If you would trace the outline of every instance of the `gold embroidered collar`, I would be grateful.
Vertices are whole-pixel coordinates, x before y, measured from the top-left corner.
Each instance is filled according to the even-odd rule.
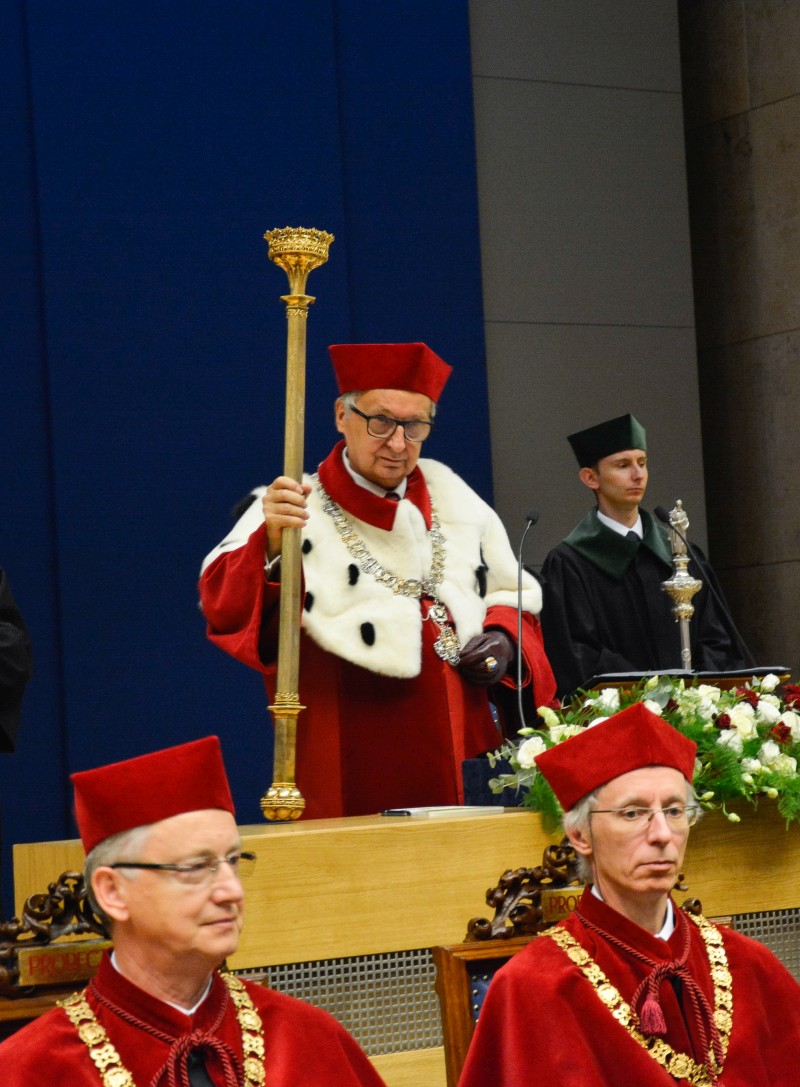
[[[639,1028],[638,1017],[594,960],[564,928],[556,926],[541,933],[555,941],[581,970],[594,989],[603,1004],[634,1040],[676,1080],[686,1080],[695,1087],[713,1087],[722,1071],[722,1065],[718,1067],[711,1048],[704,1064],[699,1064],[686,1054],[675,1050],[662,1039],[644,1035]],[[727,1053],[733,1020],[732,980],[720,931],[703,917],[688,916],[697,925],[706,947],[714,989],[714,1019],[720,1033],[723,1055]]]
[[[58,1003],[64,1010],[84,1043],[105,1087],[136,1087],[131,1074],[123,1064],[119,1055],[86,999],[86,989]],[[241,1030],[244,1058],[244,1087],[263,1087],[265,1080],[264,1061],[265,1051],[261,1019],[243,983],[231,974],[226,973],[221,975],[236,1009],[236,1015]]]

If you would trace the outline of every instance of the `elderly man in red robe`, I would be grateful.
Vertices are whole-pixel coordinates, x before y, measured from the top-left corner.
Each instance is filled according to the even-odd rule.
[[[436,406],[452,368],[423,343],[339,345],[329,348],[341,396],[335,402],[335,424],[342,438],[316,472],[297,482],[283,476],[253,492],[252,501],[232,531],[204,560],[199,591],[211,641],[262,673],[272,700],[276,668],[281,535],[285,527],[302,529],[304,594],[300,659],[300,701],[306,708],[299,717],[296,778],[311,817],[375,813],[388,808],[462,803],[462,761],[497,747],[501,741],[504,695],[515,708],[516,653],[521,654],[523,685],[535,705],[552,702],[555,686],[536,616],[542,604],[539,585],[524,573],[522,644],[517,645],[517,563],[498,515],[462,480],[443,464],[419,455],[434,425]]]
[[[579,1087],[674,1087],[675,1083],[706,1087],[795,1087],[800,1063],[800,986],[771,952],[757,942],[676,908],[670,895],[680,873],[689,833],[699,811],[692,787],[696,745],[642,705],[635,705],[539,755],[535,761],[566,812],[563,826],[591,881],[570,917],[542,934],[514,957],[492,979],[458,1087],[528,1087],[535,1082]]]
[[[217,968],[237,949],[243,916],[242,871],[255,863],[255,855],[243,852],[218,739],[211,737],[73,776],[76,817],[87,856],[85,874],[90,901],[109,930],[114,945],[88,987],[0,1044],[0,1083],[5,1087],[229,1087],[382,1087],[383,1082],[354,1040],[328,1013],[288,996],[239,979]]]

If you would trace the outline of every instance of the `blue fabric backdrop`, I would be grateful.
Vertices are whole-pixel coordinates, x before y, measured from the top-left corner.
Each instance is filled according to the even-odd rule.
[[[20,0],[0,8],[0,197],[4,282],[2,297],[2,429],[8,449],[1,470],[0,558],[31,629],[37,668],[26,699],[19,751],[0,759],[5,874],[10,874],[10,843],[73,836],[68,773],[215,731],[222,736],[241,823],[260,821],[258,802],[271,776],[271,736],[260,678],[208,646],[195,599],[199,561],[228,529],[230,507],[253,485],[268,481],[282,466],[286,275],[267,260],[263,231],[287,225],[315,226],[336,234],[328,264],[311,275],[308,338],[307,464],[319,462],[333,442],[333,383],[325,349],[329,342],[424,339],[456,367],[427,453],[444,459],[491,499],[469,48],[466,0],[380,4],[364,0],[281,3],[261,0]],[[6,878],[2,912],[11,912],[10,878]]]

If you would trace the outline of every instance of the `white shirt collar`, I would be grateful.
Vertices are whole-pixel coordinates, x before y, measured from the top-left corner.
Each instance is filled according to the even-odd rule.
[[[633,526],[628,527],[597,510],[598,519],[605,525],[622,536],[626,536],[629,531],[633,531],[641,538],[643,538],[643,527],[641,515],[637,515],[637,520]]]
[[[346,447],[343,451],[343,462],[349,474],[356,484],[363,488],[380,497],[386,497],[387,489],[380,486],[367,479],[355,471],[350,462]],[[403,478],[396,486],[390,489],[402,499],[405,494],[407,486],[407,479]]]
[[[659,932],[655,934],[655,938],[666,941],[670,938],[675,930],[675,919],[672,901],[668,897],[666,914],[664,923]],[[591,884],[591,888],[592,894],[600,900],[604,901],[602,895],[595,884]]]
[[[207,984],[199,999],[192,1008],[188,1009],[170,1001],[162,1001],[183,1014],[192,1017],[208,996],[212,985],[213,975],[210,976]],[[110,961],[115,970],[123,976],[116,962],[114,949],[112,949],[110,956]]]

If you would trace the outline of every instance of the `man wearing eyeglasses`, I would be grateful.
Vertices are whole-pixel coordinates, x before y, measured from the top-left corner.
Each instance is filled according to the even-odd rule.
[[[237,950],[243,917],[243,890],[240,877],[255,865],[255,855],[243,852],[218,738],[210,737],[73,776],[76,818],[86,853],[85,878],[90,903],[109,931],[114,947],[87,988],[0,1044],[0,1083],[5,1087],[140,1087],[382,1087],[382,1081],[353,1039],[325,1012],[293,998],[238,979],[217,968]]]
[[[587,1087],[664,1087],[678,1083],[704,1087],[794,1087],[800,1056],[800,986],[764,945],[676,908],[670,894],[681,872],[690,827],[698,820],[699,806],[691,785],[695,764],[695,744],[639,703],[536,756],[536,763],[565,812],[564,827],[589,883],[569,919],[547,930],[514,957],[492,979],[458,1087],[528,1087],[532,1081]]]
[[[335,405],[335,424],[342,438],[316,472],[297,482],[282,476],[253,492],[253,500],[230,534],[204,561],[199,591],[211,641],[264,674],[270,698],[274,698],[282,531],[287,528],[302,529],[304,594],[301,646],[301,700],[305,706],[298,730],[297,779],[309,816],[359,815],[389,809],[462,802],[461,761],[497,747],[503,737],[493,713],[514,690],[515,654],[521,652],[523,681],[538,705],[552,701],[555,687],[536,616],[542,603],[539,586],[531,576],[523,575],[523,644],[517,648],[517,564],[501,522],[492,509],[447,466],[419,455],[435,423],[436,405],[452,368],[423,343],[338,345],[329,348],[340,393]]]

